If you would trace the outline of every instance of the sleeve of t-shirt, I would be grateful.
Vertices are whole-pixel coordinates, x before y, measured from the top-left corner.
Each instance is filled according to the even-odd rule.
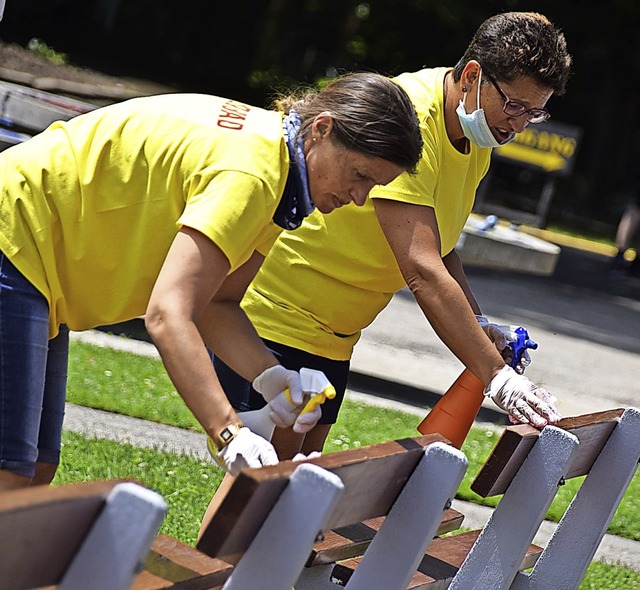
[[[417,166],[417,173],[411,174],[404,172],[387,185],[374,187],[370,194],[370,198],[381,198],[419,205],[434,207],[434,195],[436,182],[439,172],[440,161],[438,144],[432,127],[428,124],[422,131],[424,146],[422,156]]]
[[[206,183],[202,183],[188,196],[185,208],[177,223],[196,229],[211,239],[225,254],[233,268],[243,261],[249,251],[252,251],[266,239],[263,235],[265,228],[269,226],[276,206],[276,198],[260,178],[247,173],[227,170],[213,173]]]

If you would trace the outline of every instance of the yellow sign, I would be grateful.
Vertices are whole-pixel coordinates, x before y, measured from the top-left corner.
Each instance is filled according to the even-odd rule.
[[[540,168],[549,173],[561,173],[568,174],[576,154],[580,133],[579,129],[563,125],[555,125],[546,123],[538,125],[531,125],[515,136],[514,140],[495,150],[496,155]]]

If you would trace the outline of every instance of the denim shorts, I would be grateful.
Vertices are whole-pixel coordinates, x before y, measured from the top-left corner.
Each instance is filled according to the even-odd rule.
[[[49,308],[45,297],[18,271],[4,254],[0,251],[0,469],[7,469],[19,475],[34,477],[36,462],[59,464],[61,435],[64,414],[66,391],[69,335],[66,327],[62,325],[58,337],[49,341]]]
[[[344,396],[348,380],[350,361],[338,361],[329,359],[264,339],[265,344],[273,353],[281,364],[288,369],[299,371],[303,367],[323,371],[336,390],[336,398],[328,399],[322,404],[322,416],[318,422],[320,424],[335,424]],[[262,408],[266,403],[262,395],[255,391],[249,382],[236,373],[216,356],[214,360],[214,366],[220,382],[232,406],[239,412],[258,409]]]

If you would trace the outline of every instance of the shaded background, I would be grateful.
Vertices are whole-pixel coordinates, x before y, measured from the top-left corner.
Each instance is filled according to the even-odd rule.
[[[274,88],[312,82],[349,70],[373,70],[392,75],[431,66],[455,65],[479,24],[490,15],[507,10],[533,10],[547,15],[565,33],[575,64],[565,97],[553,97],[549,104],[553,120],[582,128],[582,138],[572,176],[559,179],[547,223],[610,238],[638,177],[640,123],[637,119],[640,60],[640,4],[637,0],[585,1],[486,1],[479,3],[466,0],[382,0],[366,3],[350,0],[259,0],[159,2],[155,0],[7,0],[4,19],[0,24],[0,39],[26,46],[31,38],[39,38],[56,50],[67,54],[70,63],[94,68],[109,74],[146,77],[184,91],[200,91],[223,95],[260,105],[269,103]],[[527,190],[527,183],[537,182],[528,171],[517,171],[513,180]]]

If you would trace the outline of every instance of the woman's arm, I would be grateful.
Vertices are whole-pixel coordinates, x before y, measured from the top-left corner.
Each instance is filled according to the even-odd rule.
[[[499,353],[480,326],[464,290],[449,272],[440,255],[440,246],[437,222],[432,208],[376,198],[374,202],[380,224],[395,255],[404,278],[425,315],[442,341],[485,386],[485,392],[497,405],[522,422],[529,422],[539,427],[558,420],[560,416],[554,406],[555,399],[547,392],[537,387],[526,378],[507,366]],[[449,261],[454,266],[454,258]]]
[[[201,233],[184,226],[178,233],[168,253],[152,292],[145,316],[146,327],[159,351],[171,380],[189,408],[208,434],[215,438],[224,427],[238,420],[220,385],[198,327],[198,321],[216,293],[224,283],[230,266],[226,257],[217,245]]]
[[[426,317],[444,343],[486,386],[504,366],[503,359],[479,326],[467,295],[461,286],[449,271],[441,256],[439,235],[435,213],[432,208],[383,199],[374,199],[374,206],[382,229],[393,251],[404,278]],[[449,262],[454,266],[453,257]]]
[[[456,281],[460,286],[464,293],[474,313],[480,316],[481,312],[480,307],[472,291],[465,274],[462,263],[459,256],[454,249],[450,253],[443,257],[443,262],[449,273]]]
[[[296,420],[303,400],[303,394],[298,373],[281,367],[274,356],[263,343],[239,305],[245,291],[260,265],[263,256],[255,255],[237,271],[227,276],[230,265],[218,246],[198,231],[185,227],[178,234],[171,247],[153,290],[146,316],[147,329],[159,350],[169,376],[187,405],[209,435],[215,440],[224,428],[239,421],[220,384],[205,346],[205,341],[217,354],[222,354],[232,367],[254,383],[254,387],[270,402],[272,413],[283,425],[290,425]],[[289,398],[282,392],[289,389]]]
[[[207,346],[221,359],[235,371],[247,380],[252,381],[266,369],[279,363],[264,344],[240,305],[247,288],[262,264],[265,257],[256,251],[244,265],[227,277],[214,296],[206,306],[197,322],[198,327]]]

